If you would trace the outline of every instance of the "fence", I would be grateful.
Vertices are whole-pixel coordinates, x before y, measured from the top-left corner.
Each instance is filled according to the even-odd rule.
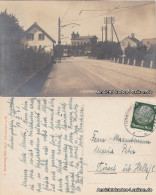
[[[14,53],[9,52],[7,56],[7,53],[3,53],[6,55],[1,56],[1,71],[0,86],[1,84],[0,91],[2,96],[4,96],[8,95],[10,91],[11,91],[26,80],[27,79],[43,68],[47,64],[52,64],[52,58],[50,54],[46,53],[42,53],[38,51],[35,52],[33,49],[29,48],[25,49],[20,49],[14,52]]]
[[[112,62],[123,64],[135,66],[144,67],[154,69],[156,69],[156,63],[155,63],[156,61],[154,60],[140,60],[133,58],[120,57],[116,58],[115,57],[110,59]]]

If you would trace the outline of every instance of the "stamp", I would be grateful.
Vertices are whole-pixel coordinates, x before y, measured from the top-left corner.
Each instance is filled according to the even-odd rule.
[[[130,107],[127,111],[125,115],[124,122],[124,124],[128,132],[134,136],[139,137],[144,137],[149,135],[153,132],[156,127],[156,105],[154,105],[146,103],[139,102],[135,102],[135,104]]]
[[[132,129],[133,128],[141,129],[145,131],[153,131],[154,122],[155,118],[156,110],[156,106],[149,104],[138,102],[136,102],[135,105],[134,109],[133,114],[131,125]]]

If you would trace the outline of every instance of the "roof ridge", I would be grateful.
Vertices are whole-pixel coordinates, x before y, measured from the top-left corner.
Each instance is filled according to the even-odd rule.
[[[89,36],[80,36],[75,38],[74,40],[79,39],[85,38],[89,38],[98,37],[95,35],[91,35]]]
[[[30,32],[30,28],[31,29],[35,26],[37,26],[49,39],[55,43],[57,42],[44,30],[42,30],[44,29],[40,27],[37,23],[37,22],[33,23],[25,32],[26,34],[29,30]]]
[[[156,39],[156,38],[146,38],[144,39],[141,40],[147,40]]]

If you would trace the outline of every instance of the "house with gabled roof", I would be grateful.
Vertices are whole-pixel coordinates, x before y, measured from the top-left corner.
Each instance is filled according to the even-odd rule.
[[[129,36],[125,38],[120,42],[121,48],[123,51],[124,52],[127,47],[137,47],[141,46],[141,40],[140,42],[137,38],[136,40],[134,33],[131,33],[131,36]]]
[[[147,38],[149,39],[144,39],[142,40],[142,44],[146,46],[148,48],[152,46],[156,46],[156,38]]]
[[[32,26],[31,26],[24,32],[24,36],[23,37],[22,42],[29,47],[32,47],[33,49],[37,49],[41,48],[45,50],[44,51],[51,54],[52,57],[54,54],[54,45],[56,42],[53,38],[38,25],[36,21]]]

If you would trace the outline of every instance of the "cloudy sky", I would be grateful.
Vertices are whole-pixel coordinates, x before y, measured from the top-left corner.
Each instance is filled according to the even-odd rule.
[[[70,43],[70,38],[73,31],[77,32],[78,31],[80,35],[96,35],[100,41],[102,36],[101,27],[104,26],[104,17],[108,17],[112,16],[115,17],[115,23],[114,25],[118,35],[120,41],[121,40],[132,33],[135,33],[135,37],[141,40],[145,38],[152,38],[156,37],[156,25],[155,4],[154,2],[146,1],[131,2],[125,1],[61,1],[0,1],[0,11],[7,9],[8,13],[14,14],[18,19],[21,26],[26,30],[35,22],[36,22],[51,36],[58,42],[58,18],[60,17],[62,20],[62,25],[71,24],[66,27],[62,28],[62,42],[63,44]],[[108,26],[108,39],[110,39],[110,26]],[[70,23],[75,23],[80,25],[80,26],[72,24]]]

